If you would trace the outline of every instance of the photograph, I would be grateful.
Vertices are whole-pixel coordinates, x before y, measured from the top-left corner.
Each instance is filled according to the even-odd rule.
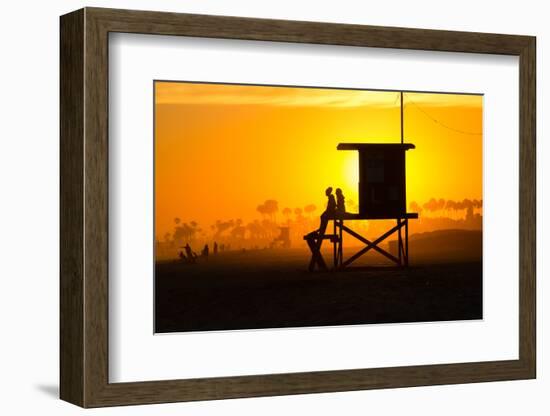
[[[16,31],[25,44],[51,40],[51,55],[60,57],[49,71],[37,71],[30,93],[12,81],[18,99],[5,101],[24,112],[9,140],[22,148],[23,164],[8,150],[10,184],[22,168],[29,176],[28,186],[18,186],[14,205],[24,220],[4,215],[15,228],[9,232],[16,276],[25,266],[51,263],[57,285],[38,270],[35,291],[11,290],[5,316],[21,310],[23,292],[40,311],[13,325],[34,337],[23,342],[34,346],[38,331],[45,330],[42,365],[14,366],[8,375],[34,382],[34,392],[75,413],[81,408],[163,406],[232,406],[242,413],[241,402],[251,403],[251,414],[265,413],[265,403],[283,402],[294,408],[365,409],[339,399],[368,400],[370,408],[398,414],[418,408],[423,415],[442,414],[454,402],[457,414],[469,413],[468,402],[492,412],[497,402],[504,413],[538,409],[547,386],[540,383],[538,290],[541,229],[540,154],[537,150],[537,102],[540,97],[540,47],[548,24],[528,6],[501,13],[497,24],[490,11],[455,9],[452,18],[442,13],[427,16],[423,7],[396,14],[396,8],[359,10],[336,6],[329,12],[293,3],[292,11],[245,8],[201,10],[142,7],[138,10],[91,7],[39,13],[44,23],[41,35]],[[57,228],[47,233],[59,244],[46,244],[45,261],[28,261],[43,249],[31,250],[22,224],[33,230],[39,224]],[[57,220],[49,221],[36,206],[57,193],[39,183],[48,171],[39,167],[48,159],[53,163],[49,175],[60,191],[50,207]],[[33,70],[48,45],[35,50],[12,41],[17,56]],[[13,404],[38,403],[27,387],[13,395]],[[39,89],[58,100],[58,105],[41,105]],[[29,128],[59,135],[58,146],[51,146],[53,137],[29,133]],[[426,387],[438,397],[432,410],[426,408]],[[45,108],[36,122],[29,123],[30,108]],[[47,322],[57,322],[58,331],[51,331]]]
[[[474,320],[483,319],[483,93],[470,92],[418,91],[277,85],[237,84],[190,81],[154,80],[154,333],[163,333]]]

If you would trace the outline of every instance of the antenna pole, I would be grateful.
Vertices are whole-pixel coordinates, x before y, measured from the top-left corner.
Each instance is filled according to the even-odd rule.
[[[401,126],[401,144],[405,143],[404,142],[404,123],[403,104],[403,91],[401,91],[400,94],[400,108]]]

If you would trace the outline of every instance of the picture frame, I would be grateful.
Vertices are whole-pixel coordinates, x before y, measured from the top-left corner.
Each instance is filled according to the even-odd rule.
[[[60,307],[60,396],[62,400],[84,407],[95,407],[296,394],[528,379],[536,378],[536,145],[536,39],[530,36],[508,35],[263,19],[94,8],[84,8],[60,17],[60,24]],[[326,371],[118,383],[109,382],[108,318],[109,314],[108,181],[108,118],[109,66],[108,35],[112,32],[347,46],[508,55],[519,57],[519,233],[519,359],[511,360]]]

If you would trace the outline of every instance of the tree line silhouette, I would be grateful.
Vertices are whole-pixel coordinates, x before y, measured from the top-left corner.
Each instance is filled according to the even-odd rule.
[[[298,246],[303,243],[302,236],[309,230],[318,226],[318,215],[324,208],[311,203],[301,207],[285,207],[280,209],[278,200],[269,199],[258,205],[256,210],[260,217],[246,222],[241,218],[227,219],[219,219],[204,228],[195,221],[184,222],[178,217],[174,218],[174,227],[172,232],[165,233],[162,240],[157,238],[157,251],[163,253],[167,256],[173,256],[177,249],[187,244],[198,247],[208,243],[222,244],[229,250],[256,249],[263,249],[269,247],[271,242],[280,234],[280,227],[288,227],[290,231],[290,237],[293,245]],[[409,210],[420,214],[419,223],[413,226],[412,232],[420,232],[438,229],[460,228],[467,229],[481,229],[482,213],[483,200],[471,199],[455,200],[439,198],[432,198],[422,204],[412,200],[409,205]],[[367,221],[357,225],[364,228],[364,232],[371,231],[378,232],[378,228],[382,229],[387,226],[380,221]],[[359,208],[353,200],[346,200],[349,212],[356,212]],[[278,213],[282,213],[282,218],[277,218]]]
[[[458,217],[459,219],[464,214],[466,219],[471,218],[474,214],[474,210],[478,209],[481,210],[483,205],[482,200],[474,199],[450,200],[432,198],[428,201],[421,205],[415,201],[413,201],[409,204],[409,208],[412,212],[416,212],[420,214],[424,213],[424,214],[428,213],[432,214],[439,213],[440,216],[446,216],[454,219]]]

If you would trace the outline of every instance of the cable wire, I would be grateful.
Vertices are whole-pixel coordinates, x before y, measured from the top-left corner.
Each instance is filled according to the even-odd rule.
[[[443,123],[429,114],[421,107],[414,101],[409,97],[407,93],[403,94],[406,95],[409,102],[415,106],[417,108],[425,115],[433,121],[443,127],[447,129],[461,134],[481,136],[482,134],[483,133],[470,132],[458,129],[447,125]]]

